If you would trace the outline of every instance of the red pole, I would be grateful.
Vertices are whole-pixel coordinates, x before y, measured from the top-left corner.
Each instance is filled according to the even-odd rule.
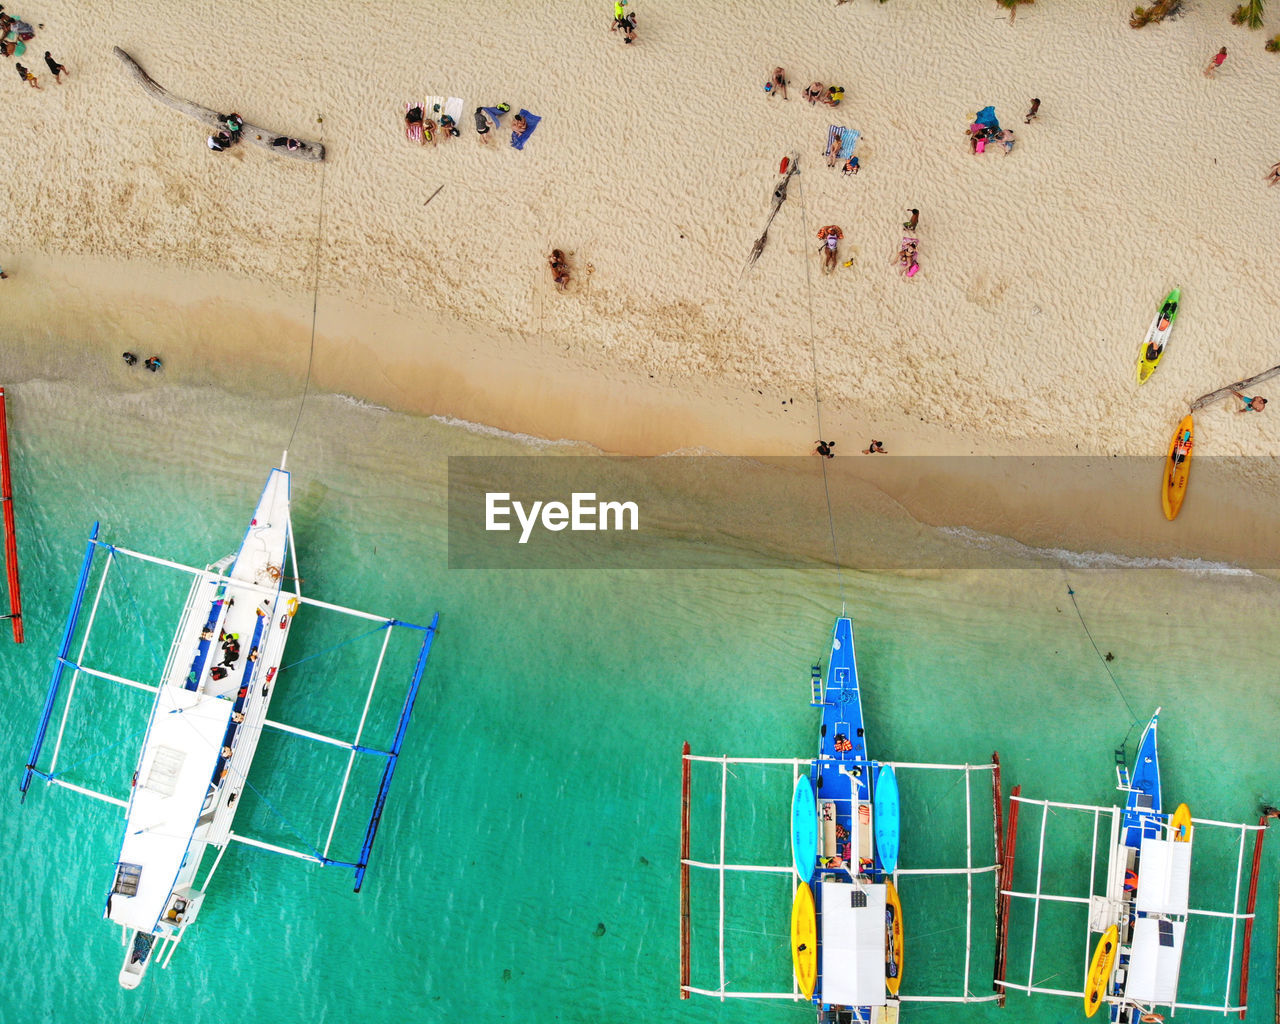
[[[683,743],[682,762],[682,783],[680,905],[680,999],[688,999],[691,973],[690,954],[691,926],[689,885],[690,881],[690,869],[688,863],[690,855],[690,806],[691,776],[690,745],[687,741]]]
[[[1239,993],[1239,1006],[1247,1007],[1247,993],[1252,930],[1254,921],[1257,887],[1265,830],[1268,824],[1268,817],[1264,814],[1259,820],[1260,830],[1255,832],[1252,868],[1246,909],[1247,916],[1245,920]],[[1246,1011],[1242,1008],[1238,1014],[1240,1020],[1245,1019]]]
[[[999,884],[999,890],[1010,890],[1012,885],[1016,843],[1019,802],[1013,798],[1019,796],[1021,789],[1020,785],[1014,787],[1011,793],[1008,830],[1004,845]],[[997,918],[996,953],[995,979],[1003,981],[1007,961],[1008,923],[1011,898],[1001,892],[999,896],[999,908]],[[997,1005],[1004,1006],[1005,991],[1003,985],[995,986],[1000,993]]]
[[[12,498],[11,481],[4,389],[0,386],[0,501],[3,505],[3,513],[5,533],[5,556],[11,608],[10,616],[14,642],[20,645],[24,640],[23,632],[15,524]]]

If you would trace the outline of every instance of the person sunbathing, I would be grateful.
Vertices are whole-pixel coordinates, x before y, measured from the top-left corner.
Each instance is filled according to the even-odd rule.
[[[553,249],[548,259],[554,282],[561,291],[566,291],[570,280],[570,271],[564,253],[559,249]]]
[[[824,85],[820,82],[816,81],[804,90],[803,96],[809,101],[811,105],[815,104],[823,95],[824,91]]]
[[[516,114],[513,118],[511,124],[513,134],[519,135],[527,131],[528,127],[526,119],[520,114]]]

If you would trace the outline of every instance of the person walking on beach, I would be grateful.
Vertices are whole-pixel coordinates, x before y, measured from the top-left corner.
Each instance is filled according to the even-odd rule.
[[[122,355],[123,360],[127,366],[131,367],[137,364],[138,360],[136,355],[129,351],[125,351]]]
[[[7,279],[9,275],[0,267],[0,280]]]
[[[1024,120],[1024,124],[1030,124],[1032,120],[1038,119],[1038,112],[1041,102],[1039,98],[1032,98],[1030,109]]]
[[[21,79],[25,82],[29,83],[33,88],[40,89],[36,76],[21,64],[16,64],[15,67]]]
[[[1217,70],[1221,67],[1227,56],[1227,50],[1224,45],[1211,60],[1209,64],[1203,72],[1206,77],[1215,77]]]
[[[869,448],[862,451],[863,454],[876,454],[874,453],[888,454],[881,441],[872,439],[869,443]]]
[[[155,373],[162,369],[162,363],[159,357],[152,356],[144,360],[144,367],[151,372]]]
[[[474,118],[475,128],[481,142],[487,145],[490,141],[487,136],[491,133],[491,128],[487,117],[481,107],[476,107],[474,113]]]
[[[779,66],[774,69],[773,74],[770,80],[765,86],[765,91],[770,95],[780,94],[784,100],[788,100],[787,89],[787,82],[784,69]]]
[[[819,440],[814,444],[816,445],[814,453],[828,459],[833,458],[834,454],[833,450],[836,445],[836,441],[827,441]]]
[[[55,81],[60,85],[62,82],[62,76],[68,73],[65,67],[54,59],[51,55],[50,51],[45,51],[44,55],[44,59],[50,71],[55,77]]]
[[[908,221],[903,223],[903,229],[907,231],[914,232],[917,228],[919,217],[919,210],[914,208],[909,211],[911,215]]]
[[[1255,411],[1259,412],[1264,410],[1267,404],[1267,399],[1261,396],[1246,396],[1240,392],[1232,389],[1231,393],[1242,401],[1242,409],[1236,410],[1240,413],[1246,413],[1251,411]]]

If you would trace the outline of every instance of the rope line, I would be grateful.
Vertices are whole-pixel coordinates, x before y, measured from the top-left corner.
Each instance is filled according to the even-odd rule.
[[[1075,592],[1068,581],[1067,590],[1082,627],[1085,633],[1098,656],[1104,668],[1131,717],[1131,725],[1125,736],[1122,746],[1127,743],[1129,735],[1138,719],[1124,694],[1105,657],[1098,647],[1084,619],[1075,597]]]
[[[822,420],[818,357],[814,319],[811,262],[807,254],[809,234],[806,199],[802,173],[797,171],[796,177],[799,183],[801,224],[804,240],[801,247],[801,253],[804,261],[810,346],[813,375],[813,389],[815,416],[819,440],[824,438]],[[827,469],[828,458],[820,457],[821,470],[833,561],[835,566],[842,609],[846,603],[845,584],[834,523],[834,515]]]
[[[147,726],[123,737],[119,740],[60,770],[47,776],[50,780],[63,778],[70,773],[130,740],[146,733],[150,723]]]
[[[144,641],[152,653],[154,664],[157,667],[163,663],[162,655],[146,628],[146,623],[137,599],[124,568],[124,561],[117,557],[117,552],[114,546],[107,545],[111,560],[117,566],[117,575],[122,581],[128,599],[132,605],[137,618]]]
[[[308,358],[303,390],[294,424],[286,448],[291,450],[308,395],[313,363],[317,320],[318,300],[323,242],[325,187],[327,162],[321,162],[319,206],[317,217],[317,227],[315,253],[315,266],[313,282],[313,306]],[[321,145],[325,134],[321,131]]]
[[[331,652],[388,628],[393,624],[385,622],[360,634],[351,637],[327,648],[306,656],[279,669],[281,673],[292,669],[308,661]]]

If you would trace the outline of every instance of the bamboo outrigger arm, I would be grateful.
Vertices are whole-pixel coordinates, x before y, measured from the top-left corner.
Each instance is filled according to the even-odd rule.
[[[155,100],[192,118],[214,131],[226,130],[226,126],[218,112],[198,105],[171,94],[152,79],[130,55],[119,47],[113,47],[113,52],[124,63],[134,79]],[[274,141],[287,136],[245,121],[239,133],[240,139],[258,145],[277,155],[302,161],[321,162],[326,157],[323,143],[297,139],[298,147],[291,149],[283,145],[273,145]]]

